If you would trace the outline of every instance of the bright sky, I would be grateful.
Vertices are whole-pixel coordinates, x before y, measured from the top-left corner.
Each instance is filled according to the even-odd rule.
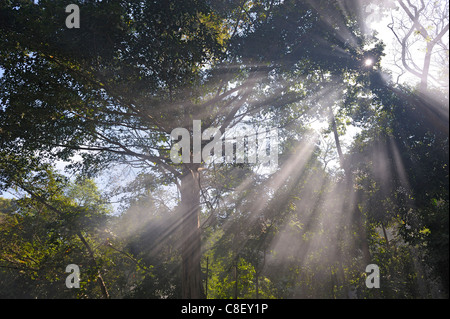
[[[398,6],[398,10],[387,11],[381,19],[379,14],[380,10],[376,1],[367,8],[367,12],[372,12],[375,14],[369,16],[367,23],[370,28],[378,32],[377,37],[383,41],[386,45],[385,54],[386,54],[381,63],[383,68],[392,71],[394,83],[397,81],[397,77],[400,73],[400,68],[394,65],[394,56],[400,57],[398,41],[392,31],[388,26],[392,21],[391,14],[396,20],[405,12],[401,9],[396,0],[380,0],[380,2],[384,1],[396,4]],[[413,33],[410,37],[411,42],[417,40],[410,51],[412,59],[420,67],[422,67],[424,59],[426,47],[426,43],[422,36]],[[407,83],[413,85],[419,83],[419,78],[407,72],[400,77],[399,83]],[[437,65],[437,67],[432,65],[429,73],[435,77],[439,77],[443,65]],[[429,33],[433,35],[434,29],[433,22],[426,20],[421,21],[427,29]],[[434,3],[444,6],[447,5],[446,11],[447,11],[447,24],[448,22],[448,1],[440,0]],[[448,46],[449,43],[448,30],[447,33],[443,38],[443,42]],[[398,30],[399,24],[397,20],[394,24],[394,30]],[[428,0],[424,2],[429,6],[431,0]],[[433,51],[434,52],[441,48],[435,47]],[[413,5],[417,1],[411,1]],[[410,25],[410,21],[408,21],[408,26]],[[447,57],[448,60],[448,52]]]

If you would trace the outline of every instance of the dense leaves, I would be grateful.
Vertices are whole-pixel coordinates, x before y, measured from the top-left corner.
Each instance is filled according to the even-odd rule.
[[[4,298],[431,298],[448,297],[448,91],[436,89],[417,92],[415,88],[392,83],[380,63],[386,57],[385,44],[367,33],[363,13],[369,1],[362,1],[356,8],[353,1],[93,1],[78,1],[81,12],[81,29],[65,28],[65,1],[1,1],[0,11],[0,189],[14,196],[0,199],[0,296]],[[186,128],[191,136],[195,132],[193,120],[202,120],[202,130],[213,126],[221,131],[272,127],[278,130],[278,168],[271,175],[258,163],[221,163],[219,155],[213,163],[171,162],[170,150],[174,142],[169,135],[174,128]],[[76,263],[81,269],[81,289],[70,289],[65,287],[65,266]],[[365,267],[370,263],[380,266],[381,288],[367,288]],[[189,160],[194,158],[194,146],[189,146]]]

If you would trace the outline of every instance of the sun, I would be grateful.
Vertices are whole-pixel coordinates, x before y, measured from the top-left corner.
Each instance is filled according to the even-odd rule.
[[[374,61],[370,58],[367,58],[364,62],[365,66],[369,67],[373,65]]]

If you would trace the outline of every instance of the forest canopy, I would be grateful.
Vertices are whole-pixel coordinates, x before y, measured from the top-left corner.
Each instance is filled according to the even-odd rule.
[[[448,1],[398,0],[375,1],[365,0],[243,0],[73,1],[69,11],[67,1],[0,0],[0,195],[0,298],[124,298],[187,299],[390,298],[449,298],[449,170]],[[79,286],[67,286],[67,265],[79,266]],[[366,268],[374,264],[380,276],[374,279]]]

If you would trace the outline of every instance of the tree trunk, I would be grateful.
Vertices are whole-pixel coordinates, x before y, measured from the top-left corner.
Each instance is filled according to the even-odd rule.
[[[383,222],[381,222],[381,225],[384,237],[386,242],[386,246],[389,251],[390,249],[390,244],[387,234],[385,227]]]
[[[98,268],[97,261],[96,261],[94,252],[90,246],[87,242],[84,237],[81,232],[77,232],[77,235],[87,250],[90,257],[92,266]],[[105,299],[109,299],[110,297],[99,268],[97,271],[98,274],[97,279],[97,283],[98,283],[103,296]]]
[[[256,280],[255,285],[256,295],[256,299],[259,299],[259,275],[257,271],[255,274]]]
[[[234,288],[234,299],[238,299],[238,265],[236,260],[236,264],[234,266],[234,281],[235,279]]]
[[[209,298],[208,297],[208,284],[209,268],[209,260],[207,256],[206,263],[207,263],[206,266],[206,272],[205,293],[205,299]]]
[[[420,92],[424,93],[427,90],[428,86],[428,77],[430,68],[431,60],[431,55],[433,47],[432,45],[428,44],[426,54],[424,60],[424,64],[422,73],[421,77],[420,88]]]
[[[190,168],[185,170],[180,182],[181,205],[182,253],[182,265],[181,286],[183,299],[197,299],[204,298],[204,294],[201,276],[201,234],[199,221],[200,205],[200,200],[199,173],[196,168]]]
[[[347,168],[345,164],[342,150],[341,146],[337,129],[337,126],[333,111],[331,105],[329,105],[329,116],[332,127],[333,132],[335,141],[340,164],[340,166],[344,171],[348,176]]]
[[[353,185],[353,177],[349,167],[345,161],[341,146],[335,118],[331,105],[329,107],[329,115],[335,140],[337,150],[339,158],[340,166],[344,170],[345,174],[345,190],[347,193],[348,198],[347,201],[351,200],[351,202],[347,202],[347,206],[351,210],[353,218],[356,223],[358,229],[359,235],[361,242],[361,247],[363,258],[363,263],[367,265],[371,261],[370,252],[366,234],[366,230],[362,218],[361,213],[358,208],[358,203],[359,199],[354,192]]]

